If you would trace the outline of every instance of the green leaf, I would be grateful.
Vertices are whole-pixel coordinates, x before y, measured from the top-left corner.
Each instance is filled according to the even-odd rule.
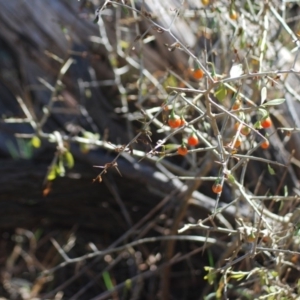
[[[280,213],[283,208],[284,206],[284,201],[280,201],[280,205],[278,210]]]
[[[130,290],[132,287],[132,280],[131,279],[127,279],[125,282],[125,285],[126,289]]]
[[[64,154],[63,159],[64,157],[64,161],[67,167],[71,169],[72,167],[73,169],[74,163],[74,159],[72,153],[70,151],[66,151]]]
[[[279,105],[285,102],[285,98],[279,98],[277,99],[271,100],[267,102],[266,102],[262,105],[263,107],[268,106],[274,106]]]
[[[64,167],[62,159],[61,158],[55,168],[56,172],[60,177],[64,177],[65,175],[65,167]]]
[[[102,275],[105,285],[108,291],[109,290],[110,290],[114,288],[114,286],[109,273],[106,271],[104,271]]]
[[[284,187],[284,197],[287,197],[288,195],[288,188],[286,184]]]
[[[56,179],[56,170],[55,166],[52,166],[50,171],[47,176],[47,180],[50,181],[52,181]]]
[[[245,120],[245,116],[244,112],[239,112],[239,120],[240,118],[243,122]]]
[[[169,86],[172,87],[177,87],[178,85],[178,81],[175,76],[171,75],[169,75],[166,80],[164,84],[165,87]]]
[[[270,272],[270,273],[274,279],[278,277],[279,276],[278,272],[273,270],[273,271]]]
[[[256,129],[260,129],[261,127],[261,122],[260,121],[256,121],[254,125],[252,126]]]
[[[208,254],[207,252],[208,256],[208,260],[211,267],[212,267],[216,264],[214,264],[214,260],[212,252],[208,249]]]
[[[31,143],[34,148],[40,148],[41,144],[41,141],[39,137],[35,136],[31,139]]]
[[[204,280],[207,280],[210,285],[212,285],[214,283],[216,275],[217,274],[213,273],[214,269],[210,267],[206,266],[204,267],[205,271],[208,271],[208,274],[204,276]]]
[[[174,150],[178,148],[178,144],[166,144],[165,143],[164,148],[166,151],[170,150]]]
[[[260,114],[262,119],[263,119],[269,116],[269,112],[265,109],[261,107],[258,109],[259,114]]]
[[[127,41],[123,40],[120,40],[120,43],[119,41],[121,48],[126,49],[128,49],[130,45]]]
[[[238,272],[230,274],[230,277],[239,281],[240,280],[241,280],[248,274],[240,272]]]
[[[222,84],[216,91],[214,94],[216,98],[217,98],[219,102],[223,102],[223,101],[227,94],[227,90],[225,86],[225,85]]]
[[[276,174],[273,168],[268,164],[268,170],[270,174],[271,175],[275,175]]]
[[[230,183],[234,183],[235,181],[235,179],[233,175],[232,174],[228,174],[228,180]]]
[[[261,104],[262,104],[266,101],[267,97],[267,88],[265,87],[264,86],[261,90]]]

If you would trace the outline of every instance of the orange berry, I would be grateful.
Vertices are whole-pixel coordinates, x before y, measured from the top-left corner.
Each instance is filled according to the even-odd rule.
[[[180,127],[181,123],[180,117],[178,115],[174,114],[170,114],[169,116],[168,123],[171,128],[175,128]]]
[[[268,128],[272,126],[272,122],[270,117],[268,117],[262,120],[261,121],[261,126],[264,128]]]
[[[180,155],[185,156],[188,152],[188,150],[186,146],[185,145],[181,145],[177,150],[177,153]]]
[[[195,69],[193,72],[193,77],[196,79],[201,79],[203,77],[204,73],[201,69]]]
[[[229,15],[230,19],[235,20],[237,20],[238,16],[237,12],[233,9],[232,10],[231,8],[230,13]]]
[[[188,145],[192,146],[196,146],[199,142],[198,138],[195,133],[192,133],[188,138],[188,139],[187,141]]]
[[[235,148],[239,148],[242,142],[241,138],[239,137],[238,137],[235,142],[234,147]]]
[[[246,236],[246,242],[251,243],[253,243],[256,239],[256,237],[254,233],[252,233]]]
[[[264,149],[268,149],[270,144],[269,145],[269,141],[267,140],[263,141],[263,143],[261,144],[261,148]]]
[[[201,0],[202,4],[205,6],[209,5],[210,1],[211,0]]]
[[[241,123],[237,122],[236,122],[233,127],[234,127],[234,130],[237,131],[238,131],[239,128]],[[241,127],[241,131],[242,129],[244,125],[242,125]]]
[[[217,194],[221,193],[223,188],[221,184],[217,182],[215,182],[212,187],[212,191]]]
[[[234,130],[237,131],[238,131],[240,124],[241,123],[237,122],[234,124]]]
[[[240,100],[236,100],[232,107],[232,110],[237,110],[241,108],[241,101]]]
[[[186,123],[185,119],[182,117],[180,119],[181,123],[180,126],[184,126]]]
[[[241,130],[241,134],[245,136],[249,135],[249,134],[251,131],[252,130],[248,127],[247,126],[243,126]]]

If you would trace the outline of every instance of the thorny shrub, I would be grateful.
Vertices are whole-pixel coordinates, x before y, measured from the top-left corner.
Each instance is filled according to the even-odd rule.
[[[289,270],[299,270],[298,260],[292,258],[299,255],[299,238],[295,229],[299,212],[293,209],[299,193],[283,183],[289,172],[294,172],[288,164],[294,155],[285,153],[284,163],[274,160],[275,155],[265,155],[266,151],[278,149],[278,142],[284,150],[286,141],[299,130],[290,120],[282,121],[278,111],[286,109],[286,95],[290,95],[299,100],[299,95],[292,85],[299,72],[297,61],[299,46],[298,33],[291,28],[282,8],[288,8],[289,2],[273,1],[233,1],[212,0],[208,1],[194,1],[194,5],[186,1],[160,1],[169,24],[162,23],[163,16],[147,5],[136,5],[134,1],[108,1],[96,11],[96,21],[104,41],[106,12],[120,10],[129,18],[136,19],[137,25],[141,19],[149,26],[144,32],[136,27],[134,36],[126,35],[127,39],[118,40],[118,53],[106,43],[112,68],[118,81],[117,86],[127,101],[122,102],[123,110],[130,122],[137,121],[141,124],[139,131],[126,145],[114,145],[89,132],[71,140],[79,142],[84,153],[94,146],[119,152],[113,161],[108,161],[94,181],[101,182],[104,175],[112,169],[118,169],[118,160],[125,152],[137,157],[162,163],[177,164],[184,160],[185,164],[180,165],[182,175],[188,170],[188,176],[179,176],[173,168],[173,176],[185,183],[192,179],[210,182],[215,200],[215,208],[207,219],[194,224],[186,224],[180,233],[192,228],[204,229],[208,234],[213,231],[223,234],[224,240],[228,241],[228,251],[222,254],[221,265],[207,267],[205,279],[212,285],[203,296],[213,295],[218,299],[227,294],[234,285],[238,287],[235,294],[247,292],[255,298],[263,296],[267,299],[295,299],[300,286],[298,280],[289,278]],[[149,72],[143,63],[143,48],[162,35],[168,37],[164,46],[171,61],[175,53],[180,53],[183,60],[175,63],[169,70],[167,64],[164,72]],[[46,138],[58,144],[58,150],[47,175],[47,183],[65,174],[65,166],[72,167],[74,163],[72,156],[65,144],[68,139],[57,132],[49,136],[38,131],[31,143],[38,148],[41,139]],[[187,45],[182,33],[180,38],[172,31],[183,19],[189,25],[190,34],[198,38],[193,45]],[[221,227],[214,226],[213,219],[220,221],[222,212],[230,206],[236,207],[236,228],[224,221]],[[284,175],[276,189],[270,187],[265,194],[259,194],[260,186],[264,184],[264,175],[275,176],[277,172]],[[118,55],[127,62],[129,69],[137,68],[140,75],[138,80],[126,76],[120,77],[120,70],[116,61]],[[259,162],[262,176],[250,180],[246,173],[251,162]],[[279,64],[284,58],[279,51],[284,47],[292,59],[290,64]],[[226,206],[219,207],[220,198],[226,189],[231,191]],[[71,62],[67,59],[61,70],[61,77],[68,69]],[[135,112],[129,105],[129,97],[135,100]],[[258,255],[261,261],[253,263]],[[260,262],[269,260],[269,265]],[[208,163],[210,168],[203,168]],[[244,212],[242,206],[248,207]]]

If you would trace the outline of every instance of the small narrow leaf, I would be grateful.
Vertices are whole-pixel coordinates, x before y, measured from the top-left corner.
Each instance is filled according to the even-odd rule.
[[[253,126],[255,129],[260,129],[261,127],[261,122],[260,121],[256,121]]]
[[[64,160],[67,167],[71,169],[72,167],[73,169],[74,163],[74,159],[72,153],[69,151],[68,151],[64,153]]]
[[[260,114],[262,119],[263,119],[269,116],[269,112],[265,109],[261,107],[258,109],[259,114]]]
[[[132,280],[131,279],[127,279],[125,282],[125,286],[127,290],[131,290],[132,286]]]
[[[235,179],[233,175],[231,174],[228,175],[228,180],[230,183],[234,183],[235,181]]]
[[[61,177],[64,177],[65,175],[65,167],[64,167],[62,159],[60,159],[58,163],[59,164],[57,164],[55,169],[57,174]]]
[[[215,94],[214,94],[216,98],[217,98],[219,102],[223,102],[223,101],[227,94],[227,90],[225,86],[224,85],[220,85],[220,87],[216,90]]]
[[[114,288],[114,286],[109,273],[106,271],[104,271],[102,275],[105,285],[108,291],[109,290],[110,290]]]
[[[288,195],[288,188],[286,184],[284,187],[284,197],[287,197]]]
[[[245,273],[239,272],[235,272],[237,273],[232,273],[230,276],[230,277],[238,280],[238,281],[243,279],[247,274]]]
[[[284,201],[280,201],[280,205],[278,210],[280,213],[283,208],[284,206]]]
[[[53,166],[47,176],[47,180],[50,181],[51,181],[55,180],[56,176],[56,168],[54,167]]]
[[[261,104],[262,104],[266,101],[267,97],[267,88],[266,87],[262,87],[261,92]]]
[[[279,105],[285,102],[285,98],[279,98],[277,99],[271,100],[267,102],[266,102],[261,106],[274,106]]]
[[[276,174],[273,168],[268,164],[268,170],[270,174],[271,175],[275,175]]]
[[[164,146],[164,150],[174,150],[178,148],[178,144],[165,144]]]

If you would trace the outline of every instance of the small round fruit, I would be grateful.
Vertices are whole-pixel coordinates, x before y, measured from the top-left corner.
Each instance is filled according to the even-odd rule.
[[[167,112],[169,111],[169,109],[168,105],[165,105],[163,108],[164,111]]]
[[[201,0],[202,4],[205,6],[209,5],[210,1],[211,0]]]
[[[264,140],[262,144],[261,143],[261,148],[264,149],[268,149],[270,144],[269,145],[269,141],[268,140]]]
[[[251,243],[253,243],[256,239],[256,237],[254,233],[252,233],[246,236],[246,242]]]
[[[168,123],[171,128],[176,128],[180,127],[181,123],[180,117],[177,115],[175,114],[171,115],[173,114],[169,115]]]
[[[249,135],[251,131],[251,129],[249,127],[245,126],[243,126],[241,130],[241,134],[245,136]]]
[[[221,193],[223,188],[221,184],[216,182],[215,182],[212,187],[212,191],[217,194]]]
[[[193,72],[193,77],[196,79],[200,79],[204,76],[204,72],[200,69],[195,69]]]
[[[261,126],[264,128],[268,128],[272,126],[272,122],[270,117],[268,117],[264,119],[261,121]]]
[[[234,146],[233,144],[234,148],[239,148],[241,145],[242,141],[240,137],[239,136],[236,140]]]
[[[185,156],[188,152],[188,150],[186,146],[185,145],[181,145],[177,150],[177,153],[180,155]]]
[[[241,108],[241,101],[240,100],[236,100],[232,107],[232,110],[237,110]]]
[[[181,123],[180,126],[184,126],[186,123],[185,119],[182,117],[180,119]]]
[[[230,19],[235,20],[237,20],[238,16],[237,12],[233,9],[232,10],[231,8],[230,13],[229,15]]]
[[[234,130],[237,131],[238,131],[240,124],[241,123],[237,122],[234,124]]]
[[[187,145],[194,146],[198,145],[199,141],[198,138],[195,133],[192,133],[188,138],[187,143],[189,144]]]

